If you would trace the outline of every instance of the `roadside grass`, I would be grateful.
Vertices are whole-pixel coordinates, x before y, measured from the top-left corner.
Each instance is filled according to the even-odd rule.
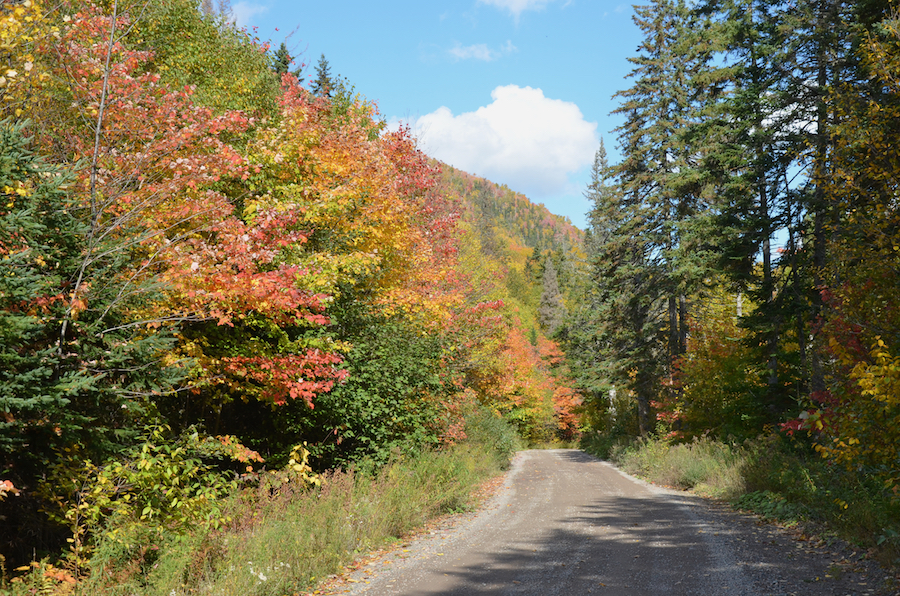
[[[900,499],[862,470],[852,470],[831,464],[799,441],[772,434],[739,444],[731,444],[707,438],[679,444],[661,437],[652,437],[631,442],[595,436],[583,444],[586,451],[614,462],[626,472],[658,484],[692,491],[703,496],[726,500],[736,507],[788,525],[815,524],[824,532],[833,534],[866,550],[885,567],[900,568]]]
[[[631,447],[617,450],[615,455],[617,463],[628,473],[650,479],[655,483],[681,489],[690,489],[705,496],[726,499],[732,499],[743,493],[745,488],[741,472],[744,460],[740,450],[721,442],[705,438],[684,444],[671,444],[666,440],[648,439]]]
[[[278,596],[306,591],[330,575],[339,572],[361,554],[392,543],[437,515],[469,509],[473,492],[480,484],[504,470],[520,445],[514,429],[488,411],[475,412],[468,420],[468,440],[444,449],[397,457],[389,464],[374,471],[372,466],[328,473],[321,487],[312,487],[300,482],[260,484],[232,496],[226,507],[231,521],[219,530],[199,527],[189,533],[131,534],[129,539],[101,539],[90,562],[91,574],[75,584],[58,579],[59,569],[44,564],[14,583],[0,584],[0,594],[80,594],[168,596],[207,594],[226,596]]]

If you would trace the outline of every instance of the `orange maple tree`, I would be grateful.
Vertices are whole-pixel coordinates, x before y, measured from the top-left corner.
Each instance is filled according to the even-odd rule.
[[[309,235],[297,209],[257,204],[252,213],[240,213],[226,191],[245,182],[255,169],[228,140],[248,132],[254,122],[236,110],[217,114],[193,101],[191,87],[175,90],[161,83],[158,75],[142,70],[153,54],[128,48],[117,31],[128,30],[128,17],[102,14],[96,7],[86,6],[67,21],[54,50],[59,58],[55,75],[68,83],[72,116],[91,123],[91,129],[62,138],[72,153],[90,164],[79,171],[79,190],[86,218],[91,221],[91,244],[69,298],[71,315],[92,307],[92,269],[114,257],[123,256],[130,263],[103,284],[118,284],[120,297],[128,297],[130,323],[156,327],[193,321],[214,321],[221,326],[231,326],[247,317],[262,317],[280,325],[323,325],[328,319],[324,314],[326,295],[308,288],[306,267],[286,261],[285,254],[307,242]],[[252,379],[264,387],[258,395],[279,404],[290,398],[312,402],[314,395],[331,387],[346,374],[335,366],[342,360],[337,354],[310,347],[275,347],[260,355],[234,354],[221,359],[204,357],[193,343],[192,350],[210,382],[221,382],[220,370],[238,377]],[[144,291],[145,299],[136,303],[133,295]]]

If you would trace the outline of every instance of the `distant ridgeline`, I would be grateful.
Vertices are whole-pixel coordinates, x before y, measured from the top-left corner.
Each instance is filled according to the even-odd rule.
[[[538,252],[564,246],[581,248],[585,234],[564,217],[553,214],[542,204],[532,203],[525,195],[512,191],[507,187],[467,173],[442,163],[443,172],[442,183],[450,192],[457,193],[463,200],[470,218],[481,226],[498,227],[506,231],[511,239]]]

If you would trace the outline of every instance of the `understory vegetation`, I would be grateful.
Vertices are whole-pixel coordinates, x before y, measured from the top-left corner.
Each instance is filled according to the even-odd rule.
[[[484,407],[468,414],[469,439],[440,450],[426,450],[413,454],[396,453],[386,464],[364,459],[349,468],[314,475],[301,452],[288,472],[269,473],[219,496],[220,502],[191,503],[196,508],[190,524],[179,524],[185,514],[175,510],[161,511],[152,522],[134,516],[106,517],[82,578],[72,575],[71,567],[57,568],[49,560],[35,561],[30,572],[0,586],[5,594],[138,594],[166,596],[202,593],[242,596],[295,593],[315,585],[369,551],[392,544],[437,515],[468,510],[474,503],[472,493],[480,484],[503,471],[520,442],[516,429]],[[197,523],[197,515],[201,510],[215,517],[216,523]],[[146,489],[140,498],[149,498]]]

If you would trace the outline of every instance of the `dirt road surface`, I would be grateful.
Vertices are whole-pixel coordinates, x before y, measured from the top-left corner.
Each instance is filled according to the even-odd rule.
[[[695,496],[651,486],[577,450],[546,450],[519,452],[501,490],[481,509],[444,523],[420,537],[373,560],[320,593],[380,596],[577,595],[723,595],[734,596],[789,595],[898,595],[900,590],[876,565],[848,547],[822,541],[800,540],[784,531]]]

